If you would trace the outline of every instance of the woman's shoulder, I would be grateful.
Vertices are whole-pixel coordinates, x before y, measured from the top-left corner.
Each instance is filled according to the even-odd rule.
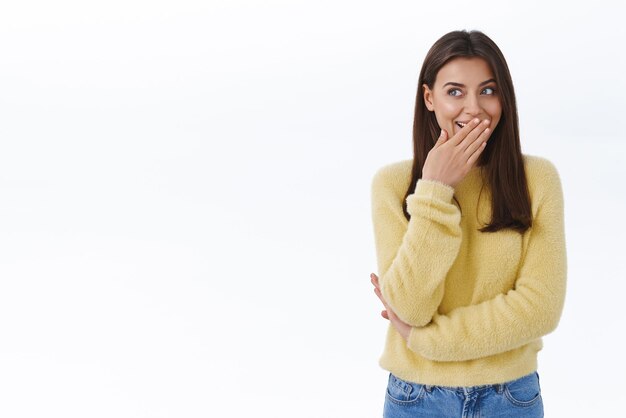
[[[522,154],[527,178],[529,182],[536,183],[548,180],[553,181],[560,176],[557,169],[552,161],[545,157],[539,156],[538,155]]]
[[[374,193],[383,190],[381,189],[391,190],[397,193],[405,193],[410,183],[413,160],[411,159],[407,159],[386,164],[378,168],[374,173],[372,179],[372,190]]]
[[[555,197],[555,193],[562,194],[560,176],[558,170],[553,162],[547,158],[535,155],[523,154],[523,158],[524,162],[529,191],[531,198],[535,201],[541,200],[545,196],[551,196]]]
[[[526,154],[522,154],[526,169],[534,172],[538,171],[551,170],[556,171],[556,168],[552,161],[545,157],[536,155]]]

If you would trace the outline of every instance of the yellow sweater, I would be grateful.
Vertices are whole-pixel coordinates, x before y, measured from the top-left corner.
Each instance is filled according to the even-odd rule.
[[[410,182],[412,160],[405,160],[384,166],[375,173],[372,183],[372,215],[379,276],[382,294],[394,312],[413,327],[406,342],[389,322],[384,350],[379,365],[402,379],[418,383],[443,386],[472,386],[507,382],[537,370],[537,354],[543,347],[542,337],[557,328],[563,310],[566,287],[566,255],[562,187],[556,167],[548,160],[539,156],[523,155],[531,200],[533,224],[524,234],[508,229],[492,233],[477,231],[491,219],[490,193],[486,184],[481,194],[481,167],[476,167],[454,188],[439,182],[419,179],[414,192],[406,198],[411,220],[407,221],[402,211],[402,200]],[[453,199],[453,194],[461,204],[462,213]]]

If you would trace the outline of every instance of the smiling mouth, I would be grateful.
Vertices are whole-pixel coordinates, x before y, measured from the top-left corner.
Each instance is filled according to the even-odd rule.
[[[468,124],[466,122],[462,122],[456,121],[455,124],[461,128],[462,128]]]

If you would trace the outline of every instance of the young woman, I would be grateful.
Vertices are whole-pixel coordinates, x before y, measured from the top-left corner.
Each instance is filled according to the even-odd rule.
[[[383,417],[543,417],[543,404],[537,369],[537,353],[544,347],[541,337],[553,331],[559,323],[564,304],[566,285],[566,255],[562,188],[558,172],[548,159],[521,153],[515,93],[507,64],[497,45],[481,31],[453,31],[438,39],[426,56],[419,77],[413,132],[414,158],[389,164],[376,171],[372,183],[372,215],[379,275],[371,274],[374,291],[384,305],[382,316],[390,321],[380,366],[389,372]]]

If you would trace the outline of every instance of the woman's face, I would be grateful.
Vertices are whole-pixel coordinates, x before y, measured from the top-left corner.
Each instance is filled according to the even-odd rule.
[[[458,123],[464,124],[476,117],[481,120],[490,119],[490,132],[494,131],[501,117],[501,104],[494,76],[489,65],[484,59],[477,57],[467,58],[463,57],[453,59],[445,64],[438,72],[432,90],[424,83],[424,99],[427,109],[434,112],[439,126],[447,131],[449,139],[461,129]]]

